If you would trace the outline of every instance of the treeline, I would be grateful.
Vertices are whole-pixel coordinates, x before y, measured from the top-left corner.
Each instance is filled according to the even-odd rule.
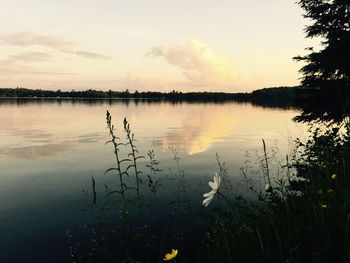
[[[301,101],[299,102],[304,101],[317,92],[317,90],[318,89],[295,86],[296,87],[279,87],[265,88],[253,91],[250,95],[256,100],[262,99],[263,100],[280,100],[278,99],[282,98],[285,100],[296,101],[294,100]]]
[[[236,93],[214,92],[180,92],[176,91],[166,92],[153,92],[149,91],[145,92],[130,92],[129,90],[121,91],[114,91],[110,90],[106,91],[96,90],[91,89],[83,91],[74,91],[76,90],[66,91],[57,90],[55,91],[49,90],[18,88],[0,88],[0,97],[11,98],[79,98],[102,99],[154,99],[174,101],[243,101],[252,102],[261,105],[265,103],[268,105],[273,104],[284,106],[296,106],[301,105],[315,92],[315,88],[313,90],[301,87],[287,87],[267,88],[256,90],[250,93]]]
[[[131,93],[129,90],[121,91],[114,91],[110,90],[106,91],[96,90],[91,89],[83,91],[77,91],[73,90],[69,91],[63,91],[59,90],[55,91],[48,90],[34,89],[17,88],[13,89],[9,88],[0,88],[0,97],[35,98],[99,98],[108,99],[119,98],[154,99],[177,100],[225,100],[242,99],[240,100],[248,99],[250,93],[235,93],[213,92],[187,92],[185,93],[176,91],[166,92],[152,92],[154,91],[140,92],[136,91]]]
[[[250,95],[250,99],[254,104],[270,106],[282,107],[286,107],[290,106],[300,107],[304,106],[313,98],[319,95],[319,89],[296,86],[294,87],[279,87],[265,88],[253,91]]]

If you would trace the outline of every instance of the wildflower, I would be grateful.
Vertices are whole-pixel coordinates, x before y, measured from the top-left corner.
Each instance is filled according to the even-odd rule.
[[[333,191],[333,189],[328,189],[327,191],[328,193],[332,193]]]
[[[203,194],[203,198],[204,196],[205,198],[203,201],[203,205],[206,207],[211,203],[214,197],[217,192],[221,182],[221,178],[219,174],[217,173],[216,172],[214,176],[214,180],[213,182],[209,181],[209,186],[213,189],[210,192]]]
[[[268,192],[272,192],[272,188],[270,184],[268,183],[266,183],[265,186],[265,191]]]
[[[323,209],[327,208],[327,204],[321,204],[321,208],[325,208]]]
[[[332,180],[335,180],[336,178],[336,174],[333,174],[331,177]]]
[[[172,249],[171,253],[167,253],[164,257],[163,260],[168,261],[174,259],[177,255],[178,254],[178,250],[174,249]]]

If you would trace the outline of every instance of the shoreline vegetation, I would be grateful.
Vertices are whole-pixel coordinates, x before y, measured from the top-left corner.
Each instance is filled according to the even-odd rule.
[[[51,99],[60,100],[71,99],[73,100],[78,99],[115,100],[120,99],[145,100],[150,100],[170,102],[228,102],[232,101],[241,102],[250,102],[259,105],[285,108],[290,107],[301,108],[313,97],[317,94],[318,89],[297,86],[291,87],[283,86],[285,87],[274,87],[255,90],[251,92],[230,93],[224,92],[180,92],[174,90],[170,92],[157,92],[153,91],[141,92],[136,91],[131,93],[129,90],[121,91],[114,91],[110,90],[106,91],[96,90],[91,89],[82,91],[77,91],[73,90],[69,91],[32,89],[28,89],[19,87],[15,88],[0,88],[0,99]]]
[[[310,126],[310,136],[305,140],[296,139],[293,145],[294,150],[283,159],[276,156],[262,138],[263,148],[258,153],[256,162],[248,157],[244,165],[240,170],[242,183],[233,182],[230,172],[217,154],[218,167],[213,180],[208,182],[209,187],[202,187],[202,199],[193,199],[190,194],[191,190],[187,172],[182,169],[179,152],[174,148],[169,148],[173,155],[177,170],[163,170],[156,158],[156,153],[150,150],[145,157],[139,154],[136,139],[128,120],[124,117],[123,124],[124,129],[116,130],[112,120],[112,115],[107,111],[106,120],[109,139],[106,143],[112,150],[115,159],[114,165],[105,171],[105,176],[114,176],[116,182],[112,185],[105,185],[105,192],[96,190],[96,187],[104,183],[92,177],[91,191],[87,191],[91,203],[90,207],[96,218],[95,222],[83,229],[85,241],[76,229],[70,229],[68,235],[71,262],[210,262],[296,262],[348,262],[350,238],[349,231],[350,204],[349,199],[350,144],[349,125],[342,131],[341,126],[334,124],[330,126],[320,122],[320,127]],[[161,200],[161,193],[170,183],[174,191],[171,200],[162,209]],[[147,165],[142,166],[140,162],[143,157]],[[201,202],[203,207],[195,206]]]

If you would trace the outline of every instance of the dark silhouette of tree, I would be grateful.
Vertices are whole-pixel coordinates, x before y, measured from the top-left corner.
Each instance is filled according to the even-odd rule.
[[[98,99],[106,99],[110,100],[117,99],[152,102],[167,101],[173,103],[192,102],[196,103],[207,102],[220,103],[233,101],[245,103],[250,102],[258,106],[277,108],[300,108],[309,98],[314,96],[314,89],[295,87],[275,87],[256,90],[250,93],[236,93],[214,92],[180,92],[175,90],[168,92],[142,91],[129,92],[129,90],[119,91],[115,91],[111,90],[105,91],[89,89],[82,91],[73,90],[69,91],[56,90],[58,91],[35,89],[18,88],[0,88],[0,98],[22,98],[43,99],[47,98],[60,100],[61,99],[72,99],[76,100],[85,99],[93,100]]]
[[[295,57],[296,60],[306,62],[305,66],[301,68],[302,78],[302,85],[305,87],[311,87],[319,89],[318,96],[314,96],[312,100],[305,105],[302,116],[297,117],[297,120],[304,121],[320,120],[340,122],[349,116],[350,86],[350,0],[300,0],[298,3],[305,12],[304,17],[310,19],[312,23],[306,27],[306,37],[311,38],[319,37],[322,38],[322,48],[316,52],[312,47],[306,49],[311,52],[304,56]]]

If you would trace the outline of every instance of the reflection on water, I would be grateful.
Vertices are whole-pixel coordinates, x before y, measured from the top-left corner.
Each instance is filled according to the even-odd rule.
[[[37,145],[20,147],[6,148],[0,150],[0,154],[11,155],[9,156],[19,158],[26,159],[36,159],[41,157],[54,156],[59,154],[68,150],[73,146],[71,143],[67,142],[62,142],[59,144],[51,144]]]
[[[106,137],[103,134],[95,132],[91,133],[90,133],[78,136],[77,141],[79,143],[95,143]]]
[[[214,111],[203,111],[199,113],[187,112],[184,116],[180,127],[172,128],[168,129],[168,132],[161,138],[154,140],[154,145],[165,148],[174,146],[179,149],[181,149],[187,154],[191,155],[203,152],[209,150],[212,144],[216,142],[223,142],[229,135],[238,121],[238,117],[231,112],[223,111],[219,109],[215,109]]]
[[[5,129],[7,128],[7,131],[11,133],[15,133],[14,135],[16,136],[25,138],[31,141],[42,142],[48,142],[52,141],[53,134],[46,133],[39,130],[32,130],[28,129],[15,131],[16,130],[11,130],[7,127],[5,127]]]
[[[61,136],[41,130],[30,129],[18,130],[14,127],[8,126],[1,131],[2,136],[15,139],[10,144],[8,141],[6,146],[5,142],[0,149],[0,154],[6,155],[22,159],[37,159],[42,157],[57,156],[60,154],[70,150],[78,143],[95,143],[106,137],[103,133],[93,132],[75,136]],[[22,140],[21,144],[17,143]],[[22,146],[24,142],[26,146]]]
[[[0,246],[6,253],[0,256],[0,262],[23,262],[20,257],[16,257],[16,247],[26,247],[28,253],[44,245],[47,249],[47,262],[63,262],[61,252],[65,247],[64,229],[66,225],[86,223],[87,218],[82,209],[86,203],[82,190],[89,189],[92,175],[102,187],[106,181],[114,182],[112,176],[104,175],[104,171],[114,164],[112,148],[104,144],[109,138],[106,128],[105,118],[106,110],[111,112],[118,136],[124,138],[122,123],[123,118],[127,117],[135,134],[140,155],[147,156],[147,151],[153,149],[163,171],[173,169],[175,165],[168,147],[175,146],[181,158],[181,166],[188,177],[199,183],[205,176],[212,175],[217,169],[215,153],[219,153],[234,176],[239,175],[239,168],[244,164],[244,152],[260,149],[262,137],[271,146],[277,140],[281,152],[285,154],[289,147],[290,137],[300,136],[305,131],[290,120],[297,114],[296,110],[271,109],[258,107],[248,104],[226,103],[170,103],[148,100],[143,101],[121,100],[108,101],[98,100],[0,100],[0,168],[0,198],[2,202],[0,209]],[[147,160],[142,160],[144,166]],[[59,243],[61,248],[57,249]]]

